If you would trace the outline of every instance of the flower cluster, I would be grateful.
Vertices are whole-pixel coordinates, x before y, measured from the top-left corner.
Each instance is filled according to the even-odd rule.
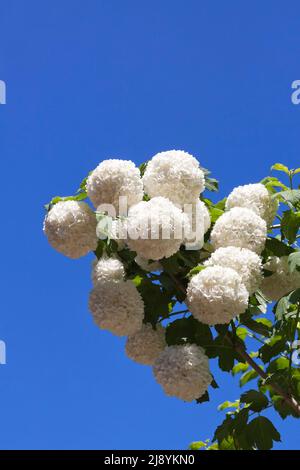
[[[181,206],[195,202],[199,198],[199,194],[203,192],[205,187],[204,173],[200,168],[199,163],[196,158],[186,152],[179,150],[173,150],[157,153],[148,163],[143,178],[144,188],[148,196],[152,197],[161,196],[167,198],[174,203]]]
[[[130,161],[115,159],[110,159],[101,162],[93,172],[88,176],[86,187],[88,196],[97,209],[100,205],[112,204],[117,211],[119,208],[120,197],[126,197],[128,207],[143,200],[143,186],[138,168]]]
[[[226,209],[231,209],[234,207],[242,207],[250,209],[266,221],[268,226],[272,223],[275,217],[277,211],[278,205],[277,200],[272,199],[271,195],[263,184],[259,183],[255,184],[250,184],[236,187],[229,195],[226,202]]]
[[[194,344],[188,344],[184,345],[176,345],[166,348],[160,355],[154,364],[153,370],[156,380],[162,387],[166,395],[176,397],[188,402],[192,401],[201,397],[206,391],[212,381],[212,377],[209,370],[209,361],[202,348]]]
[[[138,363],[145,365],[153,365],[156,360],[160,355],[167,345],[165,338],[165,329],[161,325],[157,325],[155,330],[150,324],[144,324],[141,329],[134,334],[128,337],[126,344],[126,353],[128,357]]]
[[[44,231],[51,246],[64,255],[73,259],[82,257],[90,251],[95,250],[97,246],[96,227],[97,222],[95,215],[88,205],[84,202],[70,201],[60,201],[50,210],[45,219],[44,224]]]
[[[262,266],[262,258],[268,251],[264,251],[268,230],[276,214],[277,204],[262,183],[236,187],[226,200],[215,205],[201,196],[209,179],[193,156],[184,151],[172,150],[156,154],[141,171],[130,161],[108,159],[99,164],[86,180],[86,192],[65,200],[53,200],[44,222],[44,231],[51,245],[58,251],[71,258],[78,258],[93,251],[97,256],[92,269],[93,287],[89,296],[89,309],[96,325],[118,336],[127,336],[125,350],[128,357],[137,363],[153,366],[154,376],[166,394],[187,401],[201,398],[212,381],[208,359],[197,338],[197,345],[183,335],[174,343],[169,324],[171,316],[179,312],[171,311],[178,301],[185,301],[192,316],[183,319],[183,323],[212,325],[227,324],[247,309],[250,296],[260,289],[271,302],[300,286],[300,272],[289,272],[287,257],[269,259]],[[150,308],[155,295],[163,295],[162,301]],[[85,202],[77,200],[88,196],[96,211]],[[122,214],[123,198],[129,213]],[[192,276],[199,259],[203,263]],[[114,206],[115,214],[110,214],[108,205]],[[270,275],[263,277],[268,270]],[[190,257],[187,250],[192,250]]]
[[[232,318],[239,314],[244,312],[247,307],[249,294],[245,286],[242,282],[237,272],[231,268],[219,266],[210,266],[193,276],[188,286],[187,293],[187,304],[193,316],[203,323],[211,325],[229,323]]]
[[[141,258],[156,260],[169,257],[178,251],[184,239],[184,232],[189,226],[189,221],[187,216],[168,199],[161,197],[155,197],[148,201],[143,201],[133,206],[129,210],[127,224],[127,230],[128,236],[127,243],[131,250],[135,251]]]
[[[298,271],[290,272],[288,263],[288,259],[287,255],[282,257],[271,257],[264,265],[264,269],[270,272],[269,276],[264,278],[261,289],[266,298],[272,301],[276,301],[285,295],[294,290],[300,287],[300,272]]]
[[[206,266],[218,266],[230,268],[234,270],[239,274],[241,282],[244,284],[250,294],[254,293],[260,286],[263,279],[261,258],[255,253],[245,248],[241,248],[230,246],[222,248],[218,248],[204,264]]]

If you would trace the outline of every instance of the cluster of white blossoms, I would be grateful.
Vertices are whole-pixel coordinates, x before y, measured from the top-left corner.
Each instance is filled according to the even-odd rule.
[[[134,251],[141,257],[145,259],[157,260],[169,257],[178,251],[184,239],[184,233],[189,227],[189,223],[188,216],[185,214],[168,199],[161,197],[154,197],[148,201],[143,201],[133,206],[129,209],[127,223],[127,230],[128,236],[127,243],[130,249]]]
[[[212,377],[209,370],[209,361],[202,348],[194,344],[187,344],[183,345],[176,345],[168,347],[162,352],[155,362],[153,369],[154,375],[157,381],[162,387],[166,395],[170,396],[174,396],[188,402],[192,401],[201,397],[206,391],[212,381]]]
[[[273,201],[266,188],[261,184],[252,184],[237,187],[232,191],[227,200],[225,206],[227,210],[217,220],[211,232],[211,243],[215,250],[210,257],[204,264],[204,269],[192,278],[187,288],[187,303],[191,312],[195,318],[204,323],[211,325],[228,323],[236,316],[244,312],[247,308],[249,296],[255,292],[261,287],[263,280],[262,262],[260,255],[264,248],[267,236],[267,224],[271,223],[275,216],[277,205]]]
[[[219,266],[211,266],[206,268],[199,273],[192,277],[187,290],[187,304],[194,317],[203,323],[211,325],[218,324],[229,323],[233,317],[244,312],[247,307],[249,294],[245,286],[242,282],[238,273],[234,270],[230,268]]]
[[[165,328],[158,324],[154,330],[151,324],[144,324],[141,329],[132,335],[127,338],[126,347],[125,347],[127,356],[131,359],[138,363],[145,365],[153,365],[156,360],[160,355],[167,345],[165,337]]]
[[[69,201],[61,201],[54,205],[47,215],[44,221],[44,231],[51,246],[59,252],[66,256],[74,259],[79,258],[85,255],[89,252],[96,249],[97,245],[96,229],[97,221],[94,213],[89,206],[85,202]]]
[[[116,159],[106,160],[99,164],[88,177],[86,183],[86,192],[95,209],[96,214],[87,203],[70,200],[61,201],[51,207],[44,221],[44,231],[51,245],[58,251],[72,258],[78,258],[105,246],[103,257],[93,263],[92,275],[93,287],[89,297],[89,308],[96,324],[101,328],[119,336],[128,336],[125,348],[127,356],[138,363],[153,366],[154,376],[167,395],[190,401],[200,398],[206,391],[212,380],[209,368],[209,361],[203,349],[195,344],[167,346],[165,328],[159,324],[154,327],[145,321],[144,301],[135,283],[126,278],[126,271],[132,275],[132,265],[140,275],[137,265],[144,270],[148,280],[153,279],[153,273],[163,270],[163,258],[170,258],[183,246],[187,249],[198,250],[202,248],[211,228],[210,212],[200,197],[205,188],[205,175],[196,158],[184,151],[172,150],[156,154],[147,164],[143,176],[133,162]],[[212,325],[229,323],[235,316],[241,314],[247,309],[249,296],[261,288],[268,299],[275,300],[300,285],[300,272],[289,273],[287,258],[271,258],[263,267],[260,255],[264,249],[268,228],[276,215],[277,205],[261,183],[239,186],[233,190],[226,201],[225,212],[217,219],[209,235],[213,252],[201,271],[190,279],[186,294],[186,303],[193,317],[204,324]],[[128,270],[125,254],[120,252],[126,247],[136,253],[130,254],[135,261]],[[117,244],[97,245],[102,236],[115,240]],[[263,269],[273,272],[271,276],[263,278]],[[113,206],[114,214],[110,213],[108,206]],[[106,253],[117,252],[109,257]],[[212,250],[205,245],[206,252]]]
[[[241,282],[244,284],[250,294],[254,293],[261,285],[263,278],[261,258],[255,253],[246,248],[241,248],[230,246],[222,248],[218,248],[204,264],[206,266],[219,266],[233,269],[239,274]]]
[[[125,336],[134,334],[141,329],[144,316],[144,304],[140,294],[131,280],[116,282],[98,282],[94,287],[90,294],[89,301],[89,308],[93,316],[95,322],[101,329],[105,329],[118,336]]]
[[[86,187],[88,196],[97,209],[100,205],[112,204],[117,211],[119,208],[119,197],[126,197],[128,207],[139,202],[143,199],[143,184],[141,179],[139,170],[133,162],[124,160],[114,159],[109,159],[100,163],[94,171],[88,176]]]
[[[124,279],[125,275],[125,271],[124,266],[120,260],[116,258],[112,257],[103,256],[103,257],[95,261],[93,266],[92,275],[93,284],[109,282],[118,282]]]
[[[250,184],[236,187],[229,195],[226,202],[226,209],[231,209],[234,207],[242,207],[250,209],[266,221],[267,225],[270,226],[274,219],[277,211],[278,205],[278,201],[273,199],[270,194],[266,187],[260,183],[255,184]]]
[[[261,253],[265,245],[267,234],[267,226],[264,220],[250,209],[241,207],[235,207],[224,213],[216,222],[211,234],[211,242],[215,249],[228,246],[234,246],[251,250],[259,254]]]
[[[290,272],[288,262],[288,255],[283,257],[271,257],[263,266],[265,270],[274,273],[269,276],[264,278],[261,289],[266,298],[272,301],[278,301],[282,297],[292,291],[300,287],[300,272],[298,271]]]
[[[174,203],[182,206],[186,204],[194,203],[199,198],[199,194],[203,192],[205,188],[205,183],[204,174],[199,165],[198,160],[185,151],[177,150],[172,150],[161,152],[154,156],[148,163],[143,177],[143,181],[146,194],[151,197],[161,196],[168,199]]]

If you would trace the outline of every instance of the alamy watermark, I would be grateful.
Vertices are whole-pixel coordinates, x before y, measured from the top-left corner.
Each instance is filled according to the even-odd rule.
[[[6,83],[2,80],[0,80],[0,106],[2,103],[2,105],[6,104]]]
[[[6,343],[2,340],[0,340],[0,365],[5,365],[6,363]]]
[[[291,100],[294,105],[296,105],[300,104],[300,80],[296,80],[292,82],[291,88],[294,90],[291,95]]]

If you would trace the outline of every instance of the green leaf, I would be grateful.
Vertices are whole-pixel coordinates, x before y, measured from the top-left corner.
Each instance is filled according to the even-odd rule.
[[[271,167],[271,170],[281,171],[288,175],[290,174],[289,168],[284,165],[280,163],[277,163],[275,164]]]
[[[281,257],[283,256],[287,256],[295,251],[296,250],[275,238],[267,238],[265,246],[265,249],[263,253],[264,257],[273,256]]]
[[[247,363],[240,363],[242,362],[235,364],[232,370],[232,375],[234,376],[238,374],[244,372],[248,370],[249,366]]]
[[[282,320],[287,312],[288,309],[290,305],[289,299],[286,295],[285,297],[282,297],[275,305],[273,310],[275,314],[277,320]]]
[[[256,412],[260,412],[261,411],[268,406],[268,401],[267,397],[261,392],[253,389],[246,392],[241,395],[240,400],[243,403],[250,404],[249,409],[250,409]]]
[[[240,387],[244,386],[246,384],[252,380],[256,378],[257,378],[258,374],[254,369],[251,370],[243,374],[240,379],[239,382]]]
[[[252,318],[244,320],[241,322],[248,328],[254,332],[264,336],[269,337],[271,333],[271,331],[272,323],[267,319],[265,318],[251,319]]]
[[[221,411],[230,408],[235,408],[235,409],[239,407],[240,403],[239,404],[239,400],[234,401],[236,402],[226,401],[224,402],[218,406],[218,410]]]
[[[280,192],[273,196],[271,197],[275,198],[279,198],[282,201],[288,203],[288,205],[295,207],[299,204],[300,200],[300,190],[296,190],[294,189],[292,190],[288,190]]]
[[[141,177],[143,177],[147,167],[148,161],[147,161],[143,163],[139,166],[139,168]]]
[[[207,443],[203,441],[194,441],[196,442],[192,442],[189,446],[190,451],[191,450],[195,450],[195,451],[200,449],[205,448],[207,447]]]
[[[290,210],[288,211],[283,212],[283,216],[281,222],[281,231],[284,236],[289,242],[292,245],[295,241],[299,230],[300,224],[300,211],[296,212]]]
[[[259,450],[270,450],[273,446],[273,441],[280,442],[280,435],[272,423],[268,418],[262,416],[258,416],[249,423],[247,427],[247,436],[253,447]]]
[[[223,210],[216,207],[211,207],[209,210],[210,214],[211,222],[214,223],[218,220],[219,217],[223,215],[224,211]]]
[[[290,254],[288,258],[288,263],[290,272],[299,271],[300,271],[300,251],[296,251],[296,252]]]
[[[262,346],[259,350],[260,357],[264,363],[265,363],[269,362],[272,358],[278,355],[286,349],[286,340],[279,335],[277,335],[270,338],[266,344]]]
[[[209,395],[207,390],[202,396],[197,399],[196,398],[196,403],[199,404],[203,403],[204,402],[208,402],[209,400]]]
[[[188,273],[186,277],[190,279],[195,275],[202,271],[202,270],[206,269],[206,266],[200,265],[197,266],[192,268]]]
[[[298,169],[293,170],[293,174],[297,174],[300,173],[300,168],[296,168]]]
[[[166,341],[169,346],[179,344],[183,344],[187,343],[196,344],[203,347],[207,351],[211,345],[213,347],[213,340],[211,332],[209,326],[201,323],[192,317],[184,318],[178,319],[169,324],[166,329]]]

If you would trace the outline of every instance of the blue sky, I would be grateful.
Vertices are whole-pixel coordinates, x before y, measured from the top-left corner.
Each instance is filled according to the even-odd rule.
[[[257,181],[267,174],[272,163],[279,161],[293,167],[300,166],[300,107],[291,103],[291,82],[300,78],[299,59],[300,52],[298,2],[264,1],[241,2],[237,1],[121,0],[2,0],[0,7],[0,79],[7,83],[7,104],[0,106],[1,191],[2,195],[0,337],[7,345],[7,365],[0,367],[1,399],[0,449],[102,448],[117,449],[186,448],[191,441],[210,437],[223,416],[215,409],[222,400],[238,398],[239,389],[225,372],[217,378],[221,388],[213,393],[212,402],[204,405],[187,404],[165,397],[148,369],[129,361],[123,353],[124,341],[96,328],[87,309],[87,299],[90,288],[90,257],[71,262],[51,249],[42,233],[43,206],[53,195],[73,193],[82,178],[103,159],[110,157],[131,159],[138,164],[160,151],[173,148],[184,149],[195,155],[221,182],[220,199],[238,184]],[[289,419],[284,422],[275,417],[284,442],[276,448],[299,448],[297,423]]]

